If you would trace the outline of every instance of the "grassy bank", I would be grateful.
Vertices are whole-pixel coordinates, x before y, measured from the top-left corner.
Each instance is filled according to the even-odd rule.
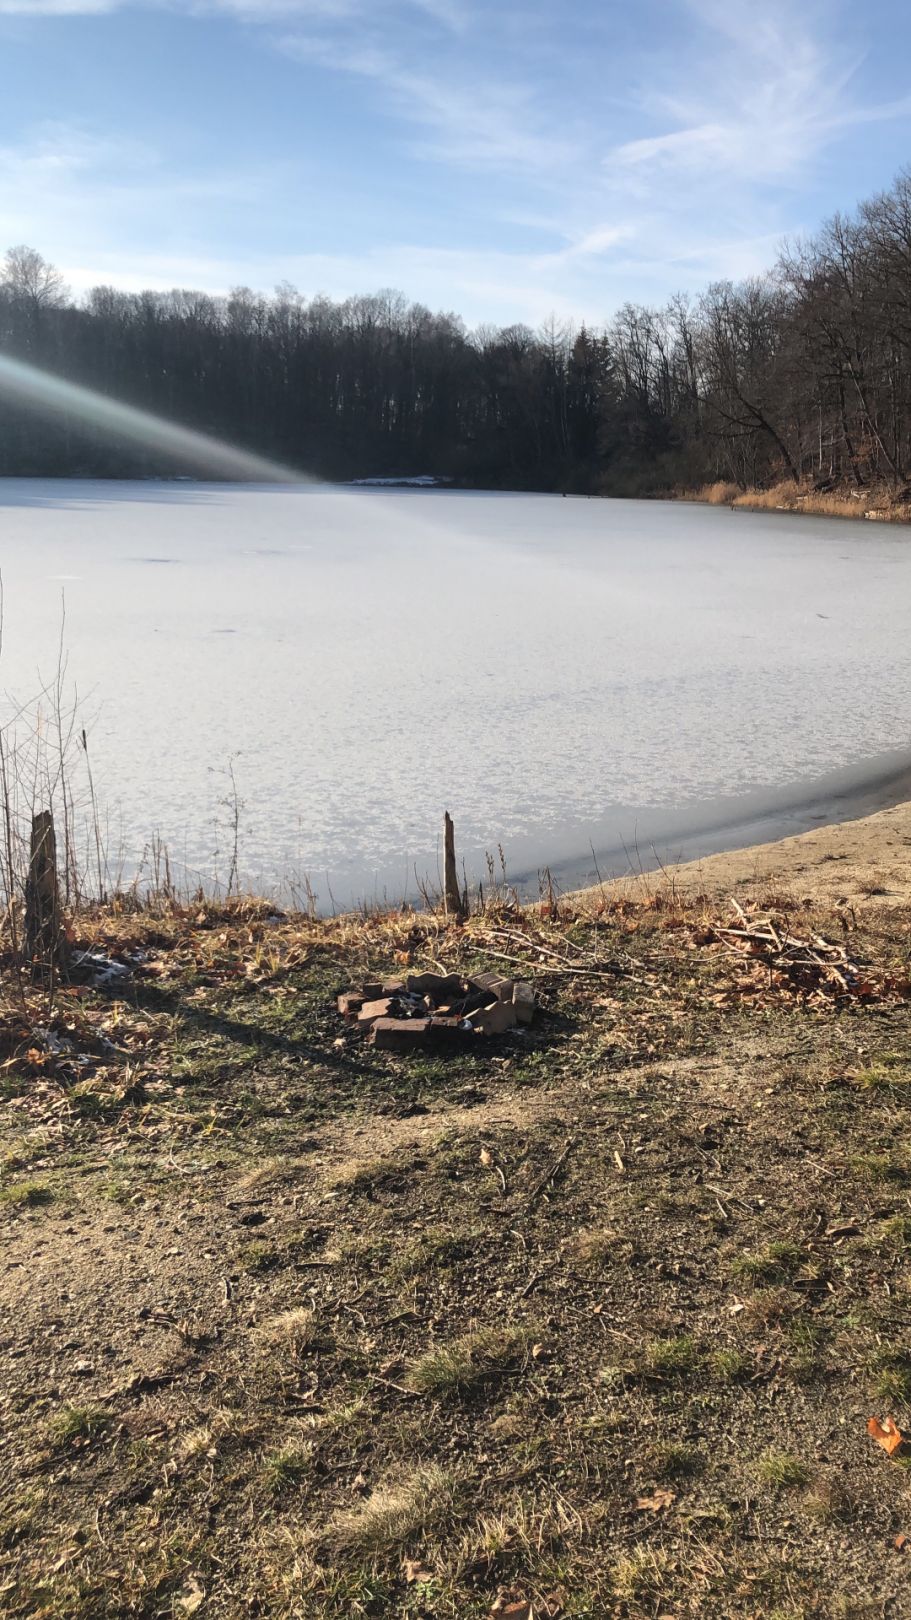
[[[736,483],[721,481],[689,491],[680,491],[678,499],[755,510],[780,510],[824,516],[872,519],[893,522],[911,522],[911,503],[897,499],[888,488],[820,492],[786,481],[765,489],[753,488],[741,489]]]
[[[4,1463],[0,1503],[0,1586],[5,1614],[89,1620],[110,1616],[452,1617],[861,1616],[879,1613],[905,1590],[911,1498],[902,1453],[890,1458],[865,1432],[871,1414],[911,1425],[911,1165],[907,1137],[907,900],[852,878],[837,900],[799,883],[754,882],[746,856],[730,897],[675,881],[657,891],[605,892],[540,913],[501,907],[460,927],[411,914],[317,923],[250,904],[93,915],[82,940],[130,969],[118,984],[65,986],[54,999],[5,993],[0,1192]],[[334,993],[374,971],[505,966],[536,981],[538,1020],[465,1058],[404,1060],[375,1052],[336,1017]]]

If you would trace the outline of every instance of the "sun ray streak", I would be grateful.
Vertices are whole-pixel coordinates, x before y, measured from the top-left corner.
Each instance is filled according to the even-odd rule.
[[[181,425],[18,360],[0,354],[0,397],[36,410],[79,419],[84,424],[148,450],[158,451],[173,457],[198,476],[252,482],[308,484],[318,482],[305,473]]]

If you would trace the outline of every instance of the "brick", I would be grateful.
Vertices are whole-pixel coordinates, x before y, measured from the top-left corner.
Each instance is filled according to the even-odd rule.
[[[438,1002],[441,998],[458,997],[464,993],[464,981],[458,974],[443,975],[431,972],[408,976],[405,987],[410,994],[428,995]]]
[[[490,992],[484,989],[470,989],[466,995],[452,1007],[451,1011],[456,1011],[463,1017],[486,1006],[492,999]]]
[[[362,1000],[369,1001],[377,999],[383,994],[383,988],[381,980],[366,981],[362,987]]]
[[[496,1035],[504,1033],[517,1024],[517,1014],[512,1002],[496,1000],[484,1007],[467,1015],[468,1020],[477,1032],[484,1035]]]
[[[472,976],[469,982],[470,988],[485,992],[490,997],[494,997],[500,1001],[511,1002],[514,985],[514,981],[496,973],[484,973]]]
[[[535,993],[531,984],[524,982],[517,982],[514,987],[513,994],[513,1005],[515,1009],[518,1022],[524,1025],[532,1024],[536,1005]]]
[[[359,1026],[370,1025],[378,1019],[388,1018],[393,1010],[393,997],[384,997],[380,999],[364,1003],[357,1015],[357,1022]]]
[[[394,978],[383,981],[381,988],[381,995],[389,997],[403,993],[405,989],[405,982],[400,978]]]
[[[457,1017],[443,1017],[437,1016],[430,1019],[427,1035],[427,1045],[433,1048],[457,1049],[474,1043],[478,1037],[473,1027],[466,1027],[464,1020]]]
[[[337,1001],[338,1011],[347,1018],[353,1018],[361,1009],[364,1002],[363,995],[353,992],[338,995]]]
[[[380,1018],[373,1024],[372,1039],[378,1049],[405,1053],[425,1049],[430,1020],[423,1018],[408,1019]]]

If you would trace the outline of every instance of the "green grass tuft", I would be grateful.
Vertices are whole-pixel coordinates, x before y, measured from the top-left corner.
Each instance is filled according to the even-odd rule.
[[[742,1382],[749,1376],[755,1365],[754,1361],[744,1352],[737,1349],[728,1349],[715,1352],[710,1359],[710,1367],[713,1375],[719,1382],[731,1384]]]
[[[877,1374],[874,1385],[874,1393],[884,1403],[911,1403],[911,1349],[898,1345],[883,1344],[879,1347],[871,1361],[872,1370]]]
[[[807,1484],[810,1478],[810,1469],[805,1462],[794,1454],[770,1450],[759,1460],[756,1471],[761,1481],[777,1490],[798,1488]]]
[[[491,1377],[521,1363],[527,1351],[528,1330],[524,1328],[502,1328],[489,1327],[478,1329],[458,1339],[434,1348],[412,1362],[406,1376],[408,1387],[418,1393],[439,1396],[463,1392],[476,1387]]]
[[[267,1484],[272,1493],[278,1495],[298,1486],[311,1470],[311,1449],[287,1445],[266,1457],[264,1466]]]
[[[883,1241],[893,1248],[904,1251],[911,1248],[911,1216],[904,1214],[898,1214],[883,1223],[880,1232]]]
[[[752,1282],[781,1282],[789,1280],[800,1270],[805,1258],[803,1250],[790,1240],[780,1240],[769,1244],[765,1249],[741,1255],[735,1261],[732,1268],[734,1276]]]
[[[46,1183],[35,1181],[13,1183],[0,1188],[0,1202],[18,1208],[35,1208],[48,1205],[53,1201],[53,1192]]]
[[[700,1354],[693,1338],[689,1334],[676,1337],[651,1341],[644,1346],[640,1362],[640,1370],[645,1376],[660,1379],[681,1379],[690,1375],[700,1363]]]
[[[110,1412],[98,1406],[79,1406],[67,1404],[53,1415],[49,1423],[49,1433],[52,1440],[58,1447],[67,1447],[78,1441],[87,1442],[105,1431],[111,1422]]]

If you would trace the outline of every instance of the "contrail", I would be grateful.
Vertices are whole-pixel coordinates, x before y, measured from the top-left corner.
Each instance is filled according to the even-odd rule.
[[[31,365],[0,355],[0,397],[47,412],[76,417],[108,434],[148,449],[159,450],[178,458],[197,475],[251,482],[316,483],[310,476],[200,432],[176,425],[150,412],[129,405],[97,391],[70,382]]]

